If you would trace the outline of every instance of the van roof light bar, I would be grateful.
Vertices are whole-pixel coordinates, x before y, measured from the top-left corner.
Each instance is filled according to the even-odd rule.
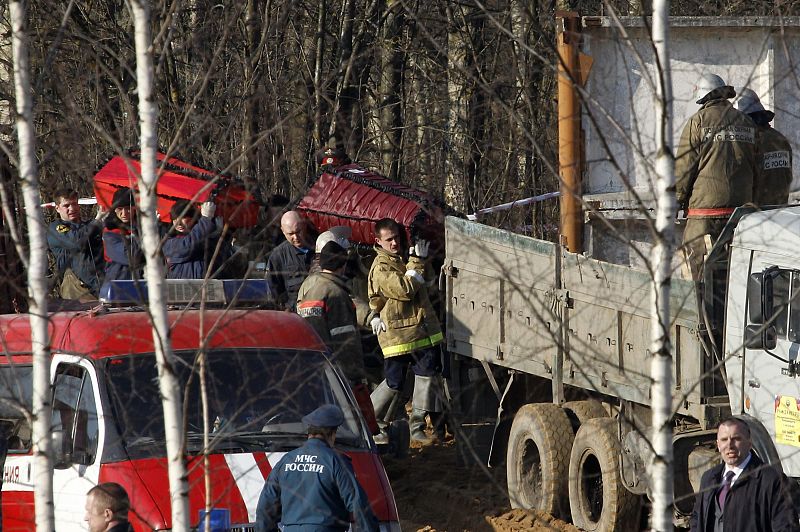
[[[217,280],[169,279],[165,281],[167,305],[177,305],[198,304],[202,301],[211,305],[229,305],[233,304],[247,306],[266,304],[271,301],[269,289],[266,280],[258,279],[234,280]],[[146,282],[139,280],[112,280],[103,284],[100,291],[100,302],[118,306],[131,306],[144,305],[148,303],[148,296]]]

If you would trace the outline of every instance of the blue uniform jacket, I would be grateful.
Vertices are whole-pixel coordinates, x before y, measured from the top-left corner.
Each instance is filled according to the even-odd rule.
[[[59,274],[63,275],[67,268],[71,269],[80,280],[96,295],[101,283],[103,259],[101,230],[102,222],[95,220],[88,222],[74,222],[59,219],[51,223],[48,228],[47,237],[48,246],[53,254]]]
[[[312,437],[301,447],[285,455],[275,466],[268,477],[259,499],[256,516],[256,532],[278,532],[278,521],[282,523],[285,532],[317,531],[346,531],[350,526],[350,512],[354,515],[359,531],[370,532],[379,530],[379,523],[371,508],[368,498],[356,478],[350,460],[331,449],[325,441]]]
[[[106,228],[103,233],[104,254],[106,263],[105,281],[133,279],[133,272],[138,280],[142,278],[141,266],[144,262],[137,234],[126,229],[120,228]]]
[[[210,259],[213,255],[217,240],[210,238],[218,226],[214,219],[206,217],[201,217],[188,234],[178,234],[167,239],[164,244],[162,250],[168,266],[167,279],[203,279],[205,274],[207,258]],[[225,250],[221,249],[220,254]]]

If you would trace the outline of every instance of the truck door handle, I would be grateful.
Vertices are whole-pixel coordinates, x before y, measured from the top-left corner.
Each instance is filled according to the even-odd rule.
[[[754,379],[752,379],[748,381],[748,385],[753,388],[760,388],[760,382]]]

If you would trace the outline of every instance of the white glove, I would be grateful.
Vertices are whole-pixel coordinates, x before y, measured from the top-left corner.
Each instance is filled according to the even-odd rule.
[[[373,333],[377,336],[381,331],[386,332],[387,330],[386,324],[382,320],[379,315],[376,315],[371,321],[370,323]]]
[[[422,284],[424,284],[424,279],[420,273],[417,271],[412,269],[405,272],[405,276],[413,279],[418,282]]]
[[[98,210],[95,217],[95,220],[102,221],[108,216],[109,212],[105,208],[98,204]]]
[[[412,249],[412,254],[420,258],[425,258],[428,256],[430,244],[426,239],[418,239]]]
[[[213,201],[208,201],[201,204],[201,216],[204,217],[210,218],[214,216],[216,210],[216,206]]]

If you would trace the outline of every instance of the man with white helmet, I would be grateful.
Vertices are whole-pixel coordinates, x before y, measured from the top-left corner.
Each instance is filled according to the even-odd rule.
[[[785,136],[770,126],[770,123],[775,116],[774,112],[765,109],[756,93],[748,88],[743,88],[738,91],[738,98],[735,103],[737,109],[751,118],[756,126],[756,172],[753,195],[753,202],[759,206],[784,204],[788,202],[789,191],[792,180],[792,148]]]
[[[356,305],[352,296],[346,272],[348,257],[350,227],[333,227],[318,236],[316,246],[316,269],[305,280],[298,291],[297,312],[308,321],[329,349],[333,360],[337,363],[349,382],[360,408],[372,431],[377,434],[378,430],[368,388],[365,382],[366,376],[360,329],[357,319]]]
[[[733,107],[728,100],[736,95],[735,90],[715,74],[704,74],[696,87],[696,103],[702,106],[689,120],[684,128],[676,155],[675,173],[676,177],[676,198],[680,207],[685,209],[688,218],[684,234],[684,244],[693,279],[698,280],[702,279],[702,265],[707,252],[706,241],[709,237],[712,244],[718,237],[735,208],[753,201],[753,186],[756,170],[756,126],[750,118]]]

